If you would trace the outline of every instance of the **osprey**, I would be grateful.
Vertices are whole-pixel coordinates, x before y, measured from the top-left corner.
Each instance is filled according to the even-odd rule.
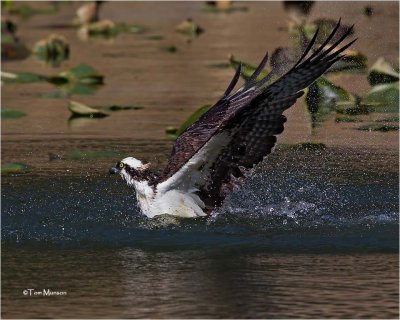
[[[241,75],[241,64],[237,69],[235,75],[222,97],[205,113],[177,138],[167,165],[161,175],[156,173],[148,163],[129,157],[117,162],[110,170],[110,174],[120,174],[127,184],[135,189],[138,203],[143,213],[149,217],[166,214],[184,217],[193,217],[206,216],[221,205],[226,195],[244,179],[272,150],[277,140],[276,136],[283,131],[286,119],[282,112],[293,105],[297,99],[303,95],[303,91],[327,70],[333,64],[344,56],[340,54],[349,47],[356,39],[338,49],[338,47],[351,32],[352,28],[342,35],[330,47],[325,48],[335,35],[340,25],[340,20],[329,36],[314,52],[310,52],[316,40],[318,29],[301,57],[289,71],[268,86],[267,83],[277,71],[273,70],[261,80],[257,80],[268,59],[268,53],[263,59],[253,74],[235,93],[231,93]]]

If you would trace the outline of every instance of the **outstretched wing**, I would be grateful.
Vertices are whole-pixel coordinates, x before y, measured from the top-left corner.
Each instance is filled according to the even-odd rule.
[[[340,20],[332,32],[318,49],[310,53],[318,33],[318,29],[303,54],[295,65],[285,74],[270,85],[265,85],[274,74],[274,70],[260,81],[256,80],[268,60],[267,54],[254,73],[236,93],[230,94],[239,79],[241,69],[240,65],[222,98],[186,130],[177,140],[173,148],[171,156],[163,174],[163,182],[158,186],[164,191],[171,189],[195,190],[210,211],[221,204],[227,192],[235,185],[257,164],[262,161],[265,156],[270,153],[276,142],[276,135],[283,131],[286,118],[282,115],[283,111],[292,106],[299,97],[303,94],[302,90],[311,84],[319,77],[335,62],[342,58],[341,53],[352,44],[354,40],[340,48],[337,48],[351,32],[352,28],[327,49],[326,47],[340,26]]]

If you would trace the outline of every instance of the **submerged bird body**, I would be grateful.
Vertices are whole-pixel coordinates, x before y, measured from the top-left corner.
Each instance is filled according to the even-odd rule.
[[[167,165],[162,174],[155,173],[148,164],[131,157],[123,159],[110,169],[110,173],[120,174],[127,183],[135,189],[138,203],[143,213],[149,217],[166,214],[184,217],[206,216],[221,205],[226,195],[239,185],[272,150],[276,142],[276,136],[284,130],[283,124],[287,120],[282,114],[286,109],[293,105],[298,98],[303,95],[303,90],[311,84],[333,64],[342,58],[341,53],[352,44],[354,40],[340,48],[337,46],[351,33],[351,29],[330,46],[325,48],[340,26],[340,21],[324,42],[312,54],[310,52],[317,38],[317,31],[299,61],[285,74],[268,86],[267,82],[276,74],[274,70],[261,80],[257,80],[268,59],[266,55],[252,76],[235,93],[231,94],[240,76],[241,65],[237,70],[225,93],[220,100],[182,133],[176,141]]]

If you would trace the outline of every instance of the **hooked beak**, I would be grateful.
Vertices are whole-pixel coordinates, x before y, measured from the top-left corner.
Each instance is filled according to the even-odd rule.
[[[120,170],[115,167],[111,167],[109,170],[109,174],[116,174],[120,172]]]

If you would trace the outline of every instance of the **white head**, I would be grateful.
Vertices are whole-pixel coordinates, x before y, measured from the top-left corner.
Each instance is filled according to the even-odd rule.
[[[128,185],[133,185],[137,182],[147,181],[150,185],[150,182],[157,178],[156,174],[150,170],[150,163],[144,163],[136,158],[130,157],[129,157],[117,162],[115,166],[111,167],[109,171],[110,174],[119,174],[126,181]]]

